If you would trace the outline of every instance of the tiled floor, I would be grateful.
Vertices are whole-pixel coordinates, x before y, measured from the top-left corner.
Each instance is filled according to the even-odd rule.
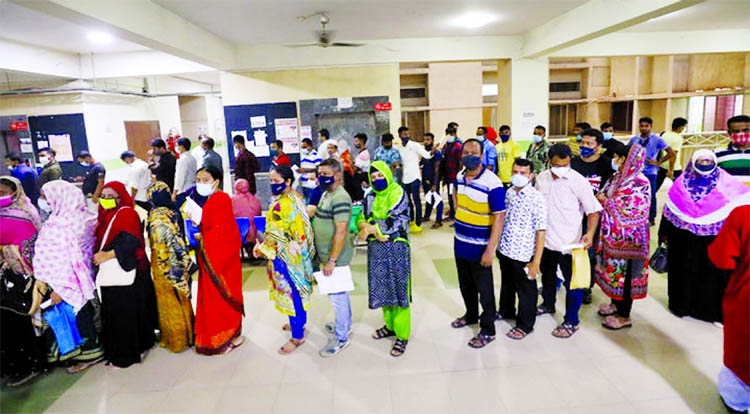
[[[463,413],[467,412],[514,413],[723,413],[715,388],[722,357],[722,331],[711,324],[673,317],[666,309],[666,279],[661,275],[651,275],[649,297],[634,304],[634,328],[616,333],[602,329],[595,309],[607,300],[597,289],[593,304],[582,309],[582,329],[569,340],[556,339],[549,334],[557,322],[549,315],[537,319],[536,331],[523,341],[513,341],[502,336],[510,325],[497,321],[499,338],[482,350],[473,350],[466,345],[474,330],[467,328],[455,331],[448,324],[463,311],[451,257],[452,229],[447,226],[437,231],[428,230],[413,237],[414,299],[412,309],[413,334],[405,355],[398,359],[388,356],[390,342],[370,340],[371,332],[382,325],[380,312],[368,310],[364,269],[365,250],[359,249],[355,261],[357,287],[352,297],[354,320],[352,345],[336,358],[322,359],[316,352],[328,341],[321,326],[333,316],[327,298],[315,294],[309,316],[309,334],[307,343],[291,356],[279,356],[276,350],[288,337],[279,329],[286,319],[273,308],[266,291],[264,269],[246,267],[244,333],[248,342],[228,356],[206,357],[196,355],[192,350],[177,355],[155,348],[143,364],[112,372],[100,364],[76,378],[57,370],[25,390],[2,391],[2,412],[34,412],[75,413],[99,412],[294,413]],[[564,310],[560,299],[557,310]]]

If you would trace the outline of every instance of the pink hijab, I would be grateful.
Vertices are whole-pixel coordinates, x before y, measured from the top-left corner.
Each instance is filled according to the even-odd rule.
[[[232,197],[232,205],[235,218],[250,218],[250,230],[246,238],[246,242],[255,243],[256,241],[256,231],[253,218],[261,215],[262,208],[260,202],[257,197],[249,192],[249,182],[244,179],[237,179],[234,186],[235,189],[235,193]]]
[[[52,210],[51,214],[39,233],[36,243],[33,264],[36,278],[50,285],[55,292],[67,303],[71,305],[76,313],[90,300],[94,298],[95,286],[91,268],[97,219],[96,214],[87,209],[82,192],[72,184],[61,180],[46,183],[41,190]]]

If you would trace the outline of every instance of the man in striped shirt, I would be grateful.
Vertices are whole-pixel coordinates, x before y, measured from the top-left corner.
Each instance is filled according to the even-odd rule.
[[[459,173],[456,179],[456,192],[453,197],[456,204],[454,250],[460,289],[466,308],[466,313],[452,322],[451,326],[455,329],[480,322],[480,331],[467,345],[480,349],[495,339],[495,329],[494,322],[496,313],[492,269],[493,258],[500,238],[505,212],[505,191],[499,178],[482,163],[483,145],[479,140],[470,139],[464,142],[462,160],[465,170]],[[482,314],[478,312],[479,302],[482,306]]]
[[[320,155],[314,150],[311,138],[306,138],[302,140],[300,157],[301,155],[300,168],[296,171],[301,174],[299,178],[302,194],[306,204],[309,204],[312,192],[317,186],[316,178],[317,166],[322,162]]]
[[[718,166],[750,186],[750,116],[746,115],[739,115],[731,118],[727,121],[727,131],[731,139],[729,146],[725,149],[717,150],[716,153]]]

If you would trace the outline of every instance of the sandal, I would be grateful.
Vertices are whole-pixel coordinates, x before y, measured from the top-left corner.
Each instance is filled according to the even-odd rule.
[[[228,343],[225,350],[221,354],[221,355],[225,355],[240,347],[240,346],[244,344],[245,340],[244,336],[239,336]]]
[[[618,330],[632,327],[632,321],[624,321],[625,318],[621,318],[618,316],[612,315],[607,317],[606,317],[602,324],[603,327],[610,330]]]
[[[297,349],[300,346],[305,343],[305,339],[288,339],[290,340],[278,349],[279,354],[286,355],[291,353]]]
[[[581,328],[577,325],[572,325],[567,323],[563,323],[565,324],[560,325],[552,331],[552,335],[557,338],[565,339],[570,338],[574,334]]]
[[[99,363],[104,360],[104,356],[95,359],[91,361],[83,362],[77,364],[73,366],[67,368],[67,374],[75,374],[83,371],[90,367]]]
[[[540,305],[540,306],[537,307],[537,311],[536,312],[537,316],[540,316],[546,314],[554,314],[555,312],[555,310],[551,310],[544,307]]]
[[[599,307],[598,314],[599,315],[603,317],[606,317],[617,314],[617,310],[616,305],[612,304],[604,304]]]
[[[484,347],[488,344],[496,339],[497,337],[486,334],[480,333],[473,338],[468,342],[468,346],[473,347],[471,348],[479,349]]]
[[[513,327],[506,335],[509,339],[520,340],[524,339],[524,338],[534,330],[527,332],[517,327]]]
[[[395,357],[399,357],[405,353],[406,347],[408,343],[408,340],[396,339],[396,340],[390,352],[391,356]]]
[[[373,333],[372,338],[378,340],[394,336],[396,335],[395,332],[387,328],[387,326],[383,326],[383,327],[378,329]]]
[[[459,317],[451,323],[451,327],[456,329],[464,327],[470,325],[470,323],[463,317]]]

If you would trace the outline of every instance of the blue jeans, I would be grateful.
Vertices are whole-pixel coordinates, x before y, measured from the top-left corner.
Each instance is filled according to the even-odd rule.
[[[348,292],[339,292],[341,293],[328,294],[331,303],[334,310],[335,324],[335,338],[341,342],[344,342],[348,340],[349,332],[351,328],[352,318],[350,299]]]
[[[579,316],[579,311],[582,304],[583,296],[583,289],[570,290],[570,284],[572,277],[572,256],[569,254],[565,254],[545,248],[542,256],[540,268],[542,275],[542,290],[543,302],[541,306],[547,310],[555,311],[556,295],[556,291],[555,287],[557,276],[557,269],[559,265],[564,277],[564,285],[566,289],[566,313],[564,319],[564,323],[576,326],[580,323]]]
[[[657,212],[657,202],[656,198],[657,188],[657,175],[646,175],[650,183],[651,195],[651,203],[649,213],[649,221],[654,223]]]
[[[402,184],[406,194],[409,201],[409,208],[410,216],[417,226],[421,226],[422,218],[422,208],[420,196],[421,188],[421,180],[418,179],[408,184]]]
[[[295,311],[295,316],[289,316],[289,321],[291,329],[291,335],[293,339],[298,340],[304,339],[304,331],[307,320],[307,316],[303,306],[299,292],[290,276],[286,272],[285,278],[291,289],[292,293],[292,299]]]

